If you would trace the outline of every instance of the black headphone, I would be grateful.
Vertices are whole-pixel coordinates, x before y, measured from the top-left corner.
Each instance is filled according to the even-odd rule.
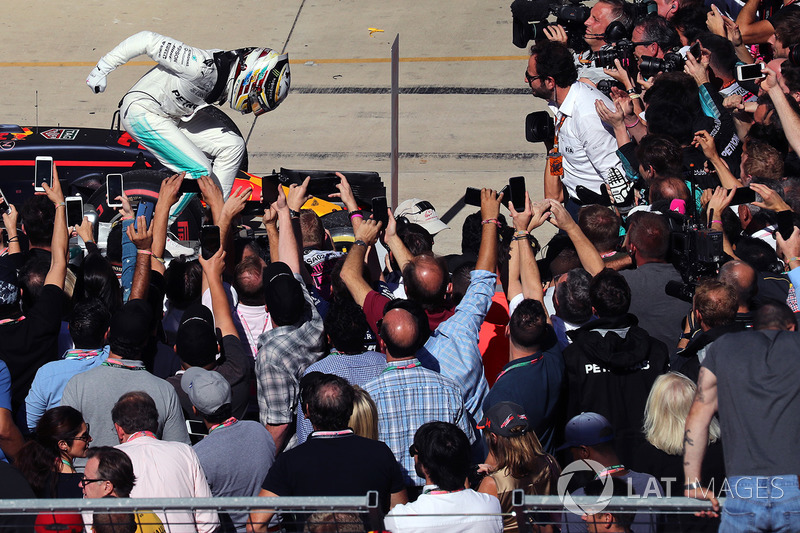
[[[619,40],[630,38],[629,32],[623,24],[623,23],[617,20],[610,23],[607,27],[604,33],[604,39],[607,43],[611,43],[621,41]]]

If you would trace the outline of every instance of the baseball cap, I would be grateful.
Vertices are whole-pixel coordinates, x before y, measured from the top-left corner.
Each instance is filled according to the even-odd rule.
[[[479,429],[485,429],[495,434],[505,437],[511,437],[524,435],[529,430],[529,423],[522,407],[515,403],[506,401],[495,404],[487,410],[483,419],[477,427]],[[511,430],[518,427],[524,427],[521,431],[515,432]]]
[[[400,203],[394,213],[395,217],[404,216],[408,222],[420,225],[432,235],[449,228],[446,224],[441,221],[433,206],[430,202],[417,198],[413,198]]]
[[[181,388],[188,396],[192,404],[197,410],[206,415],[212,414],[219,410],[223,405],[231,403],[231,386],[219,372],[206,370],[201,367],[191,367],[185,371],[181,377]]]
[[[565,444],[556,449],[559,450],[580,446],[591,446],[611,441],[614,437],[614,431],[608,420],[600,414],[589,412],[584,412],[572,418],[567,424],[565,431]]]
[[[178,327],[175,346],[176,353],[183,362],[191,366],[205,366],[215,361],[218,350],[213,314],[206,306],[198,302],[189,306],[184,312]]]
[[[264,271],[264,292],[266,305],[273,323],[278,326],[291,325],[297,322],[302,316],[305,303],[305,299],[300,284],[295,278],[289,266],[285,263],[277,261],[269,264]]]

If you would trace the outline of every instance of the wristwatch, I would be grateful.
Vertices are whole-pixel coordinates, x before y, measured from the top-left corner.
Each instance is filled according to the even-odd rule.
[[[693,490],[697,489],[702,487],[701,483],[697,480],[689,484],[684,485],[684,491]]]
[[[364,241],[359,239],[360,240],[355,240],[353,243],[354,246],[362,246],[366,247],[368,246]]]
[[[290,209],[289,208],[290,217],[293,219],[298,218],[300,217],[300,213],[301,212]]]

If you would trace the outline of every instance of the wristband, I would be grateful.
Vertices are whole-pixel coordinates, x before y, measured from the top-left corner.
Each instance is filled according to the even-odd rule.
[[[788,259],[787,263],[790,263],[794,261],[800,261],[800,257],[792,257]],[[7,241],[10,242],[12,242],[12,240]]]
[[[695,490],[702,487],[701,483],[699,481],[695,481],[687,485],[686,483],[684,486],[684,491],[691,490]]]
[[[18,242],[19,240],[19,236],[12,236],[14,237],[10,237],[7,242],[8,243]]]
[[[511,238],[512,241],[527,240],[528,240],[528,234],[523,234],[525,235],[516,235]]]
[[[634,94],[638,94],[637,90],[633,87],[628,89],[627,88],[627,93],[631,95]]]
[[[633,99],[631,100],[640,99],[641,97],[641,95],[637,93],[632,93],[634,94],[629,94],[629,98]]]
[[[722,221],[720,220],[713,220],[712,219],[711,224],[722,224]]]
[[[55,204],[56,210],[59,207],[65,207],[65,202],[60,202]]]
[[[524,230],[517,230],[516,232],[515,230],[514,236],[528,236],[529,234],[529,232]]]
[[[639,124],[640,120],[641,119],[637,116],[636,120],[633,124],[629,125],[624,123],[624,120],[623,123],[627,129],[633,128],[634,127]]]
[[[495,218],[490,218],[492,219],[487,219],[482,221],[482,225],[489,224],[491,223],[496,225],[499,229],[501,227],[501,223]]]
[[[355,218],[362,218],[363,220],[363,214],[359,211],[357,211],[350,214],[350,218],[351,220]]]
[[[299,218],[300,217],[300,213],[301,212],[290,209],[289,208],[290,217],[293,219]]]
[[[163,258],[159,257],[154,254],[151,254],[152,258],[156,260],[163,265],[165,264],[165,260]]]
[[[132,220],[136,217],[132,216],[124,216],[120,219],[123,221],[128,220]]]
[[[152,251],[148,250],[139,249],[137,252],[139,254],[144,254],[148,255],[153,256],[153,255]]]
[[[368,245],[362,240],[358,239],[353,242],[354,247],[355,246],[362,246],[367,247]]]

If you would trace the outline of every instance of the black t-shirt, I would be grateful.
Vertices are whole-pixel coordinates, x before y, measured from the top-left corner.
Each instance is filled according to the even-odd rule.
[[[311,436],[304,444],[278,455],[263,484],[262,488],[280,496],[362,496],[373,489],[379,492],[383,511],[388,513],[391,494],[399,492],[404,488],[403,477],[399,466],[391,450],[385,443],[365,438],[350,433],[343,436]],[[305,515],[297,515],[298,522],[304,521]],[[300,522],[299,531],[304,526]]]
[[[0,325],[0,359],[4,361],[8,367],[12,381],[11,389],[12,395],[12,410],[16,411],[23,404],[38,369],[45,363],[59,359],[58,340],[65,297],[63,290],[55,285],[49,284],[44,286],[38,299],[24,319]]]
[[[231,399],[232,415],[240,419],[244,418],[249,402],[251,367],[251,359],[245,352],[241,342],[235,335],[226,335],[222,340],[225,356],[213,370],[221,374],[231,386]],[[202,417],[193,413],[191,401],[180,385],[182,373],[172,376],[167,379],[174,387],[178,395],[186,419],[202,421]]]

